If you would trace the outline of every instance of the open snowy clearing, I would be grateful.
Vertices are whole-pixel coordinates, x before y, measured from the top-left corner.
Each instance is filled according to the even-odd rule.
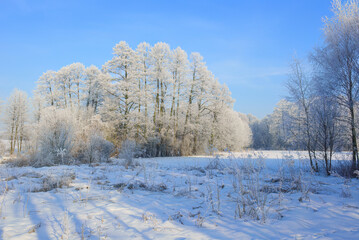
[[[121,159],[91,167],[87,165],[75,166],[59,166],[39,168],[26,167],[20,168],[11,168],[4,165],[0,166],[1,187],[0,208],[0,239],[296,239],[359,239],[359,179],[347,180],[338,176],[327,176],[310,173],[304,153],[271,151],[272,152],[249,152],[234,154],[225,154],[221,157],[185,157],[137,159],[137,167],[126,169],[121,164]],[[347,158],[346,154],[337,154],[336,159]]]

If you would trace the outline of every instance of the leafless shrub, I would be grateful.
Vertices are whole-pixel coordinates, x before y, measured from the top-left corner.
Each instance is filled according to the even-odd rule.
[[[36,232],[37,229],[41,227],[41,223],[39,223],[33,226],[29,229],[28,233],[32,233]]]
[[[2,189],[1,199],[2,197],[0,204],[0,217],[4,217],[2,216],[3,210],[3,208],[5,201],[6,196],[9,189],[8,186],[7,181],[5,181],[5,185],[3,191]]]
[[[158,227],[159,223],[156,217],[153,213],[152,213],[147,212],[142,214],[142,219],[144,223],[148,223],[151,224],[154,230],[158,230]]]
[[[351,193],[347,180],[346,181],[345,180],[341,190],[340,196],[344,198],[350,198],[352,197],[352,193]]]
[[[52,108],[44,110],[39,126],[38,140],[39,149],[37,150],[32,158],[32,165],[38,167],[45,166],[49,166],[59,164],[71,164],[73,160],[72,156],[72,152],[74,144],[74,139],[75,119],[75,115],[68,109],[60,110]]]
[[[188,166],[190,167],[186,167],[185,170],[188,172],[192,171],[192,174],[196,176],[205,176],[206,174],[206,170],[204,168],[200,167],[192,166]]]
[[[0,160],[2,158],[6,151],[6,147],[5,143],[1,140],[0,141]]]
[[[61,226],[63,233],[61,237],[61,239],[66,240],[72,239],[71,238],[71,231],[70,226],[71,228],[70,224],[71,218],[68,213],[68,211],[65,211],[63,217],[62,221]]]
[[[114,188],[119,190],[120,191],[121,191],[126,188],[130,190],[144,190],[154,192],[162,192],[166,190],[167,190],[167,186],[165,183],[153,184],[148,184],[138,180],[134,181],[132,181],[125,183],[120,183],[113,185]]]
[[[103,162],[108,161],[109,158],[112,152],[114,147],[112,143],[106,140],[101,136],[97,134],[92,134],[89,138],[87,145],[86,144],[84,155],[87,163],[91,164],[97,162]]]
[[[36,178],[40,178],[44,175],[41,175],[41,174],[34,171],[31,171],[23,173],[20,177]]]
[[[97,228],[98,238],[100,240],[106,240],[107,238],[107,233],[104,232],[108,229],[104,226],[105,221],[103,217],[101,217],[98,222],[97,225],[96,230]]]
[[[133,160],[136,156],[140,155],[141,151],[140,147],[135,141],[131,140],[125,140],[122,144],[119,155],[119,159],[120,158],[125,160],[124,164],[127,170],[128,168],[129,167],[134,167],[135,165],[134,160]]]
[[[338,175],[347,179],[351,178],[356,177],[352,166],[352,162],[347,160],[344,160],[340,161],[335,161],[335,164],[334,162],[332,168],[332,172],[333,172]]]
[[[181,212],[177,212],[177,213],[170,216],[169,216],[168,220],[171,220],[169,221],[174,220],[179,222],[183,225],[184,224],[182,218],[183,218],[183,214],[182,216]]]
[[[216,157],[212,159],[206,167],[207,170],[220,170],[224,169],[225,166],[224,165],[220,160],[219,155],[216,155]]]
[[[4,181],[8,182],[9,181],[17,179],[19,179],[15,176],[11,176],[9,177],[4,180]]]
[[[313,181],[312,176],[309,171],[308,175],[303,174],[303,170],[301,167],[295,166],[295,162],[292,158],[292,160],[283,161],[278,171],[278,175],[270,180],[271,182],[277,185],[276,187],[280,192],[284,192],[301,191],[303,199],[307,199],[309,193],[317,193],[317,186],[315,186],[315,182]]]
[[[22,156],[17,156],[19,157],[14,157],[3,159],[2,163],[6,164],[11,167],[22,167],[29,166],[31,165],[31,161],[28,157]]]
[[[32,189],[32,192],[45,192],[50,191],[54,189],[60,188],[69,187],[72,182],[75,178],[76,177],[74,173],[68,173],[58,176],[56,176],[50,175],[43,178],[42,181],[41,187]]]
[[[264,182],[261,178],[260,171],[258,170],[253,173],[251,173],[252,170],[243,171],[237,168],[237,172],[234,177],[233,186],[234,192],[233,197],[236,204],[235,211],[235,218],[241,218],[248,217],[252,219],[259,220],[264,223],[267,219],[268,213],[272,206],[270,203],[269,192],[263,191],[264,185],[263,187]]]
[[[206,185],[207,192],[206,199],[210,206],[213,212],[215,212],[215,205],[213,196],[213,192],[211,184],[210,183]]]
[[[196,222],[196,226],[200,227],[204,227],[203,226],[205,219],[203,216],[201,216],[200,212],[197,216],[197,218],[195,224]]]

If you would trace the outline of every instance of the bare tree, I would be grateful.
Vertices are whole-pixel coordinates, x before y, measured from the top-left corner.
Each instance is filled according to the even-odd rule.
[[[304,138],[306,149],[308,152],[311,168],[318,173],[319,169],[318,164],[315,158],[315,154],[314,141],[312,137],[311,109],[313,98],[313,93],[311,80],[303,70],[302,64],[299,60],[294,58],[291,67],[291,74],[287,82],[287,86],[290,95],[288,99],[298,104],[301,113],[296,120],[302,122],[304,126]]]
[[[27,95],[25,92],[15,89],[9,98],[7,104],[5,112],[5,123],[7,127],[7,132],[9,137],[10,143],[10,154],[14,154],[16,148],[19,154],[22,150],[22,145],[25,138],[25,122],[27,121],[27,117],[28,105],[27,107],[28,100]]]
[[[313,104],[314,126],[314,134],[317,140],[317,148],[323,155],[324,162],[327,175],[330,175],[332,166],[331,162],[334,151],[338,148],[340,133],[339,129],[341,127],[338,122],[339,116],[339,108],[337,103],[332,97],[327,95],[321,94],[316,97]]]
[[[318,68],[318,74],[322,76],[327,82],[326,86],[331,92],[341,106],[347,110],[346,118],[341,119],[349,126],[351,134],[352,162],[353,169],[357,169],[358,154],[357,137],[355,122],[356,122],[355,111],[355,105],[359,97],[359,15],[358,2],[353,0],[348,1],[343,5],[340,0],[334,0],[332,6],[333,18],[324,18],[325,28],[324,26],[325,42],[324,47],[316,49],[311,58]]]

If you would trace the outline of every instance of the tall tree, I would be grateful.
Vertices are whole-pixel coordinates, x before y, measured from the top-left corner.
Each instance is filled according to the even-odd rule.
[[[50,70],[42,74],[37,83],[37,87],[35,91],[35,93],[39,98],[43,99],[44,102],[51,106],[53,106],[57,105],[59,100],[58,97],[59,97],[58,84],[57,74],[54,70]]]
[[[318,163],[315,158],[315,152],[314,141],[312,137],[312,132],[311,109],[313,98],[313,91],[312,86],[311,79],[306,73],[303,69],[302,65],[300,61],[294,58],[291,68],[292,72],[287,82],[287,87],[290,95],[288,98],[297,104],[301,113],[296,120],[304,124],[304,138],[306,149],[308,153],[312,169],[317,172],[319,171]]]
[[[151,73],[151,61],[150,57],[151,47],[149,43],[141,42],[137,47],[138,71],[138,86],[139,90],[138,99],[138,110],[140,119],[138,123],[140,131],[140,134],[145,141],[149,140],[148,139],[148,135],[150,134],[151,130],[150,120],[149,113],[151,109],[152,96]]]
[[[121,139],[127,139],[132,130],[136,124],[133,120],[133,112],[139,107],[138,104],[137,98],[139,91],[137,80],[137,57],[134,50],[132,50],[126,42],[122,41],[113,48],[114,57],[103,66],[104,71],[112,75],[105,89],[110,94],[110,98],[113,102],[112,107],[115,107],[115,112],[119,113],[119,116],[115,116],[115,118],[120,118],[116,128],[117,136]]]
[[[168,126],[168,128],[172,129],[173,139],[173,145],[176,146],[177,144],[179,121],[180,113],[179,115],[181,105],[179,105],[183,102],[184,92],[184,88],[187,84],[188,66],[189,63],[187,53],[179,47],[178,47],[171,52],[171,58],[170,67],[172,88],[171,99],[170,118],[171,122]]]
[[[22,91],[15,89],[9,98],[7,103],[5,115],[5,123],[7,128],[7,132],[10,142],[10,154],[14,154],[15,150],[19,153],[22,151],[22,146],[26,136],[25,131],[25,124],[27,120],[28,105],[28,98],[26,93]]]
[[[84,91],[83,96],[84,94],[83,99],[85,103],[85,105],[87,109],[92,108],[95,114],[98,110],[98,107],[102,104],[104,96],[104,86],[108,80],[110,76],[106,74],[101,72],[96,66],[92,65],[90,67],[86,68],[85,73],[83,91]]]
[[[58,91],[60,92],[59,97],[61,103],[59,104],[64,108],[71,107],[75,107],[79,108],[81,104],[81,97],[80,95],[83,82],[85,68],[83,64],[79,63],[74,63],[63,67],[56,73],[57,77]]]
[[[333,17],[324,19],[325,24],[324,29],[325,43],[324,47],[316,49],[311,58],[317,67],[318,74],[322,76],[327,82],[326,86],[336,98],[339,104],[347,110],[347,116],[344,120],[348,125],[350,129],[351,135],[352,165],[354,170],[358,168],[358,150],[356,126],[356,112],[355,105],[359,98],[359,13],[358,2],[353,0],[348,1],[343,4],[340,0],[333,0],[332,7]]]
[[[160,135],[163,127],[165,118],[166,110],[165,104],[167,95],[167,90],[170,78],[169,67],[168,69],[169,64],[170,48],[168,44],[161,42],[154,44],[151,50],[152,72],[156,91],[154,99],[155,99],[154,107],[153,120],[155,127],[156,133]]]

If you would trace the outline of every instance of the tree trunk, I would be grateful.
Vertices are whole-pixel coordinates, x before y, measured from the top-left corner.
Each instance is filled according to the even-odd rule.
[[[354,105],[352,100],[350,98],[350,112],[351,122],[350,120],[351,128],[352,146],[352,166],[353,170],[356,170],[357,168],[358,152],[357,145],[357,141],[355,125],[355,120]]]

